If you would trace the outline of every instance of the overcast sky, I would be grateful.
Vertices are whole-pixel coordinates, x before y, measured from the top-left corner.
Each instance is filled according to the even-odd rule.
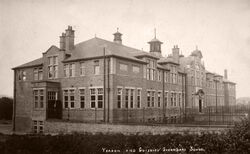
[[[97,37],[113,41],[113,34],[118,26],[120,32],[123,33],[123,44],[129,46],[148,51],[150,46],[146,43],[154,37],[154,28],[157,28],[157,38],[164,43],[162,46],[163,55],[169,55],[172,47],[177,44],[184,55],[187,56],[194,50],[196,45],[202,52],[207,71],[223,74],[224,69],[228,69],[229,80],[233,81],[237,83],[237,89],[236,93],[237,97],[250,96],[250,0],[155,0],[78,0],[11,0],[0,0],[0,95],[13,96],[13,72],[11,68],[38,58],[52,45],[59,46],[59,36],[66,29],[68,25],[72,25],[75,30],[75,42],[78,43],[93,38],[96,33]]]

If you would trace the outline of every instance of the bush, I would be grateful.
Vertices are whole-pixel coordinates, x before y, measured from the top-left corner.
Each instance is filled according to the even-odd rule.
[[[74,153],[78,154],[82,153],[85,154],[103,153],[102,148],[117,150],[122,151],[119,153],[139,153],[139,148],[148,149],[161,149],[161,151],[156,153],[163,153],[163,148],[168,149],[185,149],[187,150],[178,153],[208,153],[208,154],[235,153],[247,154],[250,150],[250,125],[249,120],[245,120],[235,126],[235,128],[223,134],[216,134],[212,133],[208,134],[203,133],[199,135],[197,134],[176,134],[154,135],[142,135],[104,134],[100,133],[95,135],[87,133],[83,134],[73,133],[75,134],[62,134],[54,136],[48,135],[9,135],[5,136],[0,134],[0,152],[8,154],[17,153],[32,154],[30,153],[47,154],[54,153],[59,154],[63,153],[68,154]],[[194,152],[191,149],[204,149],[204,151]],[[176,153],[178,152],[164,152],[167,153]],[[135,148],[135,152],[131,151]],[[130,149],[130,152],[125,151]]]

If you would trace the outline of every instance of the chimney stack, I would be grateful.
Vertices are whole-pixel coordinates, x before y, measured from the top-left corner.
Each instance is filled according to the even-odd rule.
[[[175,62],[179,63],[179,59],[180,55],[179,54],[179,50],[178,45],[174,45],[173,49],[172,50],[173,57]]]
[[[66,34],[65,33],[61,33],[63,34],[60,36],[60,50],[65,50],[65,38]]]
[[[74,29],[73,31],[72,26],[68,26],[68,29],[64,30],[66,31],[65,38],[65,49],[66,51],[74,49]]]
[[[225,69],[224,72],[224,79],[228,79],[227,69]]]

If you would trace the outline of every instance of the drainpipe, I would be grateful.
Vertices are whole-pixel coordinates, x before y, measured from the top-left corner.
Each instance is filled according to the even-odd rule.
[[[103,77],[103,94],[104,98],[103,96],[104,101],[103,104],[104,102],[103,108],[104,106],[104,111],[103,109],[104,113],[103,118],[104,124],[106,121],[106,82],[105,84],[106,80],[106,63],[105,50],[105,46],[103,49],[103,66],[104,70]]]
[[[108,80],[107,78],[108,82],[107,85],[108,83],[108,112],[107,117],[108,115],[107,120],[108,124],[109,122],[109,120],[110,116],[109,118],[110,110],[110,57],[108,60],[108,72],[107,76]]]
[[[12,129],[14,133],[16,129],[15,125],[16,127],[15,123],[16,119],[16,70],[14,70],[14,82],[13,97],[13,118],[12,116],[13,122],[12,123],[13,127]]]
[[[164,76],[165,72],[163,69],[162,73],[163,72],[162,76],[163,88],[163,120],[164,122],[165,114],[165,74]]]

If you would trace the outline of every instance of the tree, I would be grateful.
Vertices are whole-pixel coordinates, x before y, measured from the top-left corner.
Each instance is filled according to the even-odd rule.
[[[0,97],[0,119],[10,120],[12,119],[13,107],[13,99],[11,98],[6,97],[2,97],[1,99]]]

